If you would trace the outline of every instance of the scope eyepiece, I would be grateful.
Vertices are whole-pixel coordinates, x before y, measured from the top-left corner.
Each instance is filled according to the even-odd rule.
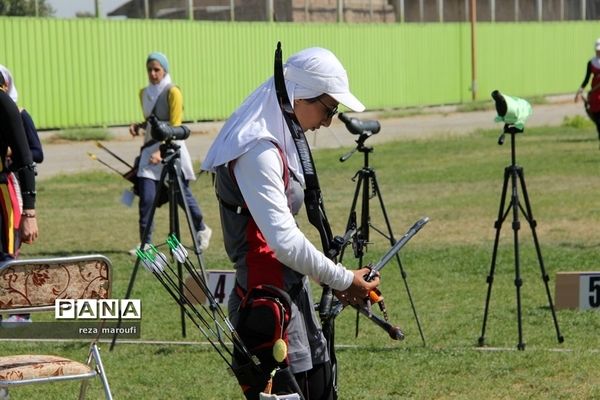
[[[494,90],[491,94],[491,96],[494,100],[497,113],[500,117],[504,117],[506,115],[508,108],[506,101],[503,96],[498,90]]]
[[[339,119],[345,123],[346,127],[352,134],[359,135],[363,134],[368,132],[372,134],[377,134],[380,130],[381,127],[379,122],[375,120],[361,120],[357,118],[348,117],[345,113],[339,113]]]
[[[169,123],[165,121],[161,121],[156,118],[153,114],[148,120],[151,126],[151,134],[152,138],[158,141],[185,140],[190,136],[190,130],[187,126],[183,125],[179,126],[173,126]]]

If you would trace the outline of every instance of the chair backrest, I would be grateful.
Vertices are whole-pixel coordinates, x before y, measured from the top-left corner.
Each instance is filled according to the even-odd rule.
[[[60,258],[30,259],[11,260],[0,265],[0,313],[26,313],[53,310],[57,299],[109,299],[112,287],[112,266],[109,259],[101,255],[86,255]]]

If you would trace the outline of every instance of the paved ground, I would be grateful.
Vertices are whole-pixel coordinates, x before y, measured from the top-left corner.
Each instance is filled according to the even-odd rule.
[[[427,110],[421,114],[409,117],[381,119],[381,131],[369,139],[368,144],[374,144],[387,141],[430,137],[434,135],[458,135],[468,133],[478,129],[497,129],[501,132],[502,125],[493,121],[495,116],[495,111],[455,112],[454,107],[438,107]],[[88,153],[93,153],[100,159],[123,171],[128,169],[96,146],[95,142],[44,144],[45,162],[38,168],[39,179],[45,179],[58,174],[66,174],[91,170],[109,170],[105,166],[89,157]],[[573,104],[572,95],[549,98],[549,104],[533,105],[533,113],[526,126],[553,126],[560,125],[566,116],[585,115],[582,104]],[[311,132],[306,135],[310,145],[314,148],[354,147],[357,137],[349,133],[341,121],[335,119],[329,128],[323,128],[316,134]],[[201,160],[224,122],[207,122],[188,125],[193,133],[186,142],[193,159]],[[127,161],[132,161],[138,153],[141,142],[140,138],[130,138],[126,127],[110,128],[113,140],[103,142],[107,147]],[[375,119],[377,114],[371,113],[353,115],[362,119]],[[42,140],[54,132],[41,132]]]

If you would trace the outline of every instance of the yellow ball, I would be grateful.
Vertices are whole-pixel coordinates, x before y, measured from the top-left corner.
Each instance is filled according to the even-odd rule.
[[[273,358],[278,362],[283,362],[287,356],[287,345],[284,340],[280,339],[279,339],[274,343],[273,350]]]

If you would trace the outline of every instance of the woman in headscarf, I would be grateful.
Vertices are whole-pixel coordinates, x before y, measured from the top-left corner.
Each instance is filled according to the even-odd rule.
[[[5,182],[1,183],[2,201],[3,205],[2,220],[2,249],[0,255],[0,260],[12,259],[18,256],[22,238],[29,236],[28,230],[35,229],[34,241],[37,236],[37,223],[34,212],[25,208],[31,206],[31,193],[22,194],[19,176],[14,171],[18,171],[18,167],[13,164],[13,150],[10,144],[2,158],[3,164],[3,174]],[[33,120],[26,109],[17,106],[25,135],[24,143],[18,133],[14,146],[21,146],[26,145],[29,149],[33,163],[26,167],[35,173],[35,164],[44,161],[44,152]],[[0,90],[6,94],[16,105],[19,97],[14,79],[9,69],[0,64]],[[4,323],[23,323],[31,322],[30,314],[12,314],[5,319]],[[21,148],[15,155],[20,154],[21,158],[24,154]],[[27,199],[27,204],[23,205],[23,198]],[[32,243],[32,240],[22,240],[27,243]],[[35,224],[34,228],[29,227]]]
[[[582,83],[575,96],[575,103],[582,97],[585,88],[591,80],[591,87],[587,95],[587,99],[584,99],[586,111],[591,120],[595,123],[597,130],[599,141],[600,139],[600,37],[594,43],[595,56],[589,60],[586,66],[586,74]]]
[[[34,122],[31,116],[25,108],[19,107],[19,109],[23,123],[24,128],[32,155],[33,161],[38,164],[43,162],[44,156],[40,139]],[[4,81],[4,89],[5,91],[15,103],[18,103],[18,92],[14,82],[14,79],[9,69],[3,65],[0,65],[0,72]]]
[[[238,308],[245,292],[260,285],[271,285],[287,291],[292,301],[292,313],[288,331],[287,369],[291,372],[306,399],[333,399],[332,370],[326,342],[315,314],[308,277],[335,290],[338,297],[347,303],[359,304],[379,283],[378,278],[370,282],[363,280],[369,269],[352,271],[330,260],[310,242],[296,224],[294,217],[303,202],[305,181],[296,147],[279,106],[273,78],[270,78],[253,92],[233,114],[225,124],[207,154],[202,169],[216,173],[215,187],[219,202],[225,248],[236,270],[236,287],[230,294],[228,308],[232,322],[236,325],[239,317]],[[365,106],[350,92],[346,71],[334,54],[324,48],[310,48],[299,52],[289,58],[284,69],[285,85],[296,116],[304,132],[330,125],[340,103],[354,111],[363,111]],[[265,386],[265,382],[256,382],[254,387],[243,387],[247,399],[258,398],[258,394]],[[273,383],[274,392],[286,393],[284,375],[276,373]]]
[[[35,205],[36,192],[35,187],[35,169],[31,154],[24,131],[21,117],[17,106],[4,89],[0,87],[0,166],[1,170],[0,175],[0,256],[2,260],[16,257],[21,242],[31,244],[38,238],[38,232]],[[21,189],[22,208],[19,204],[14,185],[9,177],[13,172],[17,178]],[[10,167],[6,161],[9,147],[12,152]]]
[[[151,212],[157,192],[163,166],[160,148],[160,142],[152,138],[151,127],[147,120],[153,115],[160,121],[167,121],[173,126],[181,126],[183,117],[183,97],[180,89],[173,84],[169,71],[169,63],[165,55],[159,52],[154,52],[147,55],[146,66],[149,83],[146,87],[140,90],[139,95],[145,122],[131,125],[129,131],[132,136],[140,135],[140,129],[144,129],[144,141],[139,159],[137,174],[137,187],[139,198],[139,228],[140,242],[146,244],[151,243],[152,226],[150,226],[145,237],[146,228],[151,224],[150,217]],[[183,174],[183,184],[182,191],[191,213],[192,221],[201,250],[205,250],[208,246],[212,231],[204,222],[201,210],[189,188],[189,181],[196,179],[188,149],[184,141],[176,140],[172,142],[179,145],[181,170]],[[131,249],[130,254],[135,255],[136,249]]]

